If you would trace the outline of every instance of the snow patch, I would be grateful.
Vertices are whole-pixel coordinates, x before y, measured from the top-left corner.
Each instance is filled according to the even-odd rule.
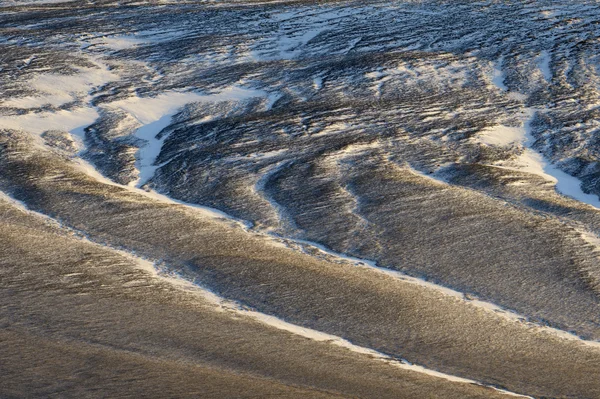
[[[0,126],[7,129],[21,130],[38,135],[46,131],[51,130],[70,131],[83,132],[83,129],[90,125],[99,117],[98,113],[94,108],[86,107],[82,107],[71,111],[63,110],[56,112],[30,113],[30,114],[14,116],[0,116]]]
[[[193,92],[166,92],[154,97],[132,97],[110,103],[107,107],[118,108],[131,114],[142,123],[146,124],[154,122],[169,114],[173,114],[180,108],[188,103],[199,102],[211,103],[227,101],[240,101],[258,97],[266,97],[267,93],[261,90],[249,89],[236,86],[231,86],[216,94],[212,94],[206,95]]]
[[[319,76],[313,79],[313,86],[315,90],[320,90],[323,86],[323,78]]]
[[[291,59],[301,54],[302,48],[304,46],[311,40],[318,36],[322,31],[322,29],[312,29],[301,33],[297,33],[289,36],[285,35],[280,37],[278,43],[279,51],[281,59]]]
[[[113,50],[120,50],[132,48],[136,47],[142,44],[148,43],[148,41],[133,35],[120,35],[116,36],[112,36],[97,38],[91,41],[90,43],[96,46]]]
[[[502,163],[493,166],[525,172],[537,175],[554,184],[557,191],[566,196],[600,209],[600,200],[596,195],[584,193],[581,187],[581,181],[575,177],[568,174],[546,160],[543,155],[532,149],[535,140],[531,132],[531,123],[536,113],[541,111],[529,107],[524,114],[527,118],[521,131],[522,137],[521,139],[525,148],[522,154],[514,161],[509,164]]]
[[[192,92],[167,92],[154,97],[132,97],[110,103],[107,107],[124,111],[135,117],[143,125],[135,131],[135,136],[147,142],[137,153],[137,168],[139,172],[138,180],[130,184],[140,187],[145,184],[151,179],[159,165],[154,164],[168,135],[157,138],[158,134],[164,129],[170,125],[172,118],[180,108],[189,103],[200,102],[210,103],[228,101],[240,101],[257,97],[268,97],[267,109],[280,97],[269,95],[263,91],[232,86],[216,94],[205,95]]]
[[[600,201],[597,195],[583,193],[581,186],[581,181],[577,178],[568,174],[545,160],[540,154],[528,148],[527,152],[532,153],[527,159],[531,159],[535,157],[537,161],[536,169],[542,168],[543,174],[539,173],[550,180],[556,182],[556,189],[561,193],[576,200],[590,205],[600,210]]]
[[[268,111],[272,109],[272,108],[279,99],[283,97],[283,95],[279,93],[270,93],[267,98],[267,102],[265,106],[265,110]]]
[[[171,123],[172,115],[167,113],[166,115],[155,121],[147,124],[137,129],[135,136],[144,140],[148,143],[140,148],[137,154],[137,168],[139,172],[138,181],[131,183],[140,186],[144,184],[152,178],[156,170],[159,166],[155,164],[155,162],[159,155],[167,135],[159,139],[156,136]]]
[[[503,125],[496,125],[480,132],[476,139],[477,141],[487,145],[506,146],[519,141],[522,139],[522,128],[516,127],[511,127]]]
[[[501,91],[507,91],[508,87],[504,83],[506,78],[502,68],[504,62],[504,58],[500,58],[493,66],[491,78],[491,82]]]
[[[79,98],[85,98],[92,89],[110,82],[120,80],[119,76],[112,72],[105,66],[98,63],[96,68],[78,68],[79,73],[73,75],[53,74],[40,74],[27,82],[27,86],[37,92],[38,94],[30,96],[11,98],[3,102],[2,106],[9,107],[26,108],[24,109],[36,108],[46,105],[60,106],[73,101]]]
[[[551,59],[551,55],[548,51],[544,50],[545,51],[542,51],[538,59],[538,63],[540,70],[542,73],[544,77],[547,82],[551,82],[553,75],[550,66]]]
[[[176,38],[180,37],[185,34],[186,30],[185,29],[167,31],[161,30],[147,30],[137,31],[131,34],[120,34],[114,35],[98,36],[86,41],[88,43],[93,46],[116,51],[132,48],[142,45],[164,42]]]
[[[265,38],[255,45],[251,51],[251,57],[255,60],[293,59],[300,55],[309,42],[323,32],[340,27],[343,22],[350,21],[349,17],[366,12],[377,12],[376,8],[369,6],[346,8],[331,6],[324,6],[316,10],[310,7],[305,7],[291,11],[278,11],[270,14],[269,19],[279,25],[279,33],[272,37]],[[350,51],[360,40],[360,38],[350,39],[349,47],[342,52]]]

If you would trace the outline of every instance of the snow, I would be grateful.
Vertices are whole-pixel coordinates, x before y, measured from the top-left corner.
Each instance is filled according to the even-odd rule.
[[[357,353],[367,354],[400,368],[455,382],[484,385],[475,381],[453,376],[406,362],[399,362],[374,350],[358,346],[342,338],[289,323],[270,315],[254,311],[242,309],[239,305],[223,300],[210,291],[201,289],[203,297],[224,308],[252,318],[269,326],[296,334],[315,341],[326,342],[342,347]],[[182,102],[170,102],[165,99],[170,97],[167,93],[161,98],[137,99],[122,100],[120,106],[132,112],[137,112],[137,118],[148,123],[138,131],[139,135],[144,136],[156,133],[170,121],[170,112],[174,112],[178,105],[183,104],[191,98],[200,98],[206,101],[210,99],[238,99],[257,94],[255,91],[243,90],[233,88],[225,93],[215,95],[203,96],[191,93],[171,93],[171,97]],[[299,240],[293,242],[314,247],[323,252],[352,263],[359,267],[365,267],[409,283],[421,286],[461,300],[465,300],[470,304],[513,320],[522,320],[522,318],[493,304],[477,300],[467,300],[462,293],[424,280],[408,276],[402,273],[379,267],[374,262],[334,252],[316,243]],[[76,163],[77,168],[100,182],[131,190],[162,202],[184,204],[159,194],[117,184],[104,177],[91,165],[84,160],[78,159]],[[150,261],[140,259],[139,263],[141,268],[150,272],[153,276],[164,278],[175,284],[188,289],[200,289],[192,283],[171,275],[163,276]],[[598,343],[583,340],[566,332],[547,327],[535,326],[540,330],[552,332],[554,335],[594,345]],[[205,207],[193,206],[195,210],[200,209],[207,216],[236,220],[221,212]],[[511,395],[526,397],[509,392],[501,391]],[[274,244],[281,243],[273,236]],[[151,103],[149,107],[144,106],[147,102]],[[88,107],[87,111],[96,112]],[[38,128],[39,133],[43,130]]]
[[[195,102],[240,101],[255,97],[268,98],[267,110],[279,97],[262,91],[233,86],[215,94],[204,94],[189,92],[167,92],[149,98],[133,97],[111,103],[104,106],[120,109],[133,115],[143,125],[134,134],[149,143],[138,151],[139,187],[152,177],[157,167],[155,163],[167,135],[157,140],[158,133],[170,124],[172,117],[184,105]],[[4,105],[34,108],[43,104],[61,105],[89,92],[92,88],[120,78],[105,67],[95,68],[81,68],[78,74],[72,76],[52,74],[39,75],[30,82],[31,87],[40,92],[39,96],[9,99]],[[12,117],[6,116],[0,117],[0,126],[25,130],[39,135],[50,129],[69,131],[81,138],[84,129],[98,118],[98,111],[92,107],[82,107],[69,111],[33,113]],[[298,244],[315,247],[321,251],[361,267],[370,269],[397,279],[435,291],[514,321],[523,321],[522,317],[488,302],[466,299],[462,293],[440,285],[377,266],[374,262],[334,252],[316,243],[294,240]],[[596,197],[581,192],[579,181],[545,162],[542,156],[527,147],[518,160],[518,170],[534,173],[556,183],[558,190],[579,200],[600,207],[600,202]],[[389,361],[387,357],[369,349],[356,346],[341,338],[313,330],[302,328],[268,315],[242,309],[238,311],[262,322],[315,340],[328,341],[361,353],[376,354]],[[213,209],[179,202],[155,192],[119,185],[102,176],[93,166],[78,158],[74,164],[82,172],[103,183],[121,187],[161,202],[186,206],[212,217],[240,222],[226,214]],[[504,145],[524,139],[526,147],[532,144],[529,125],[531,118],[521,129],[498,125],[483,133],[480,138],[485,145]],[[305,44],[320,33],[323,29],[311,29],[281,38],[280,49],[285,55],[294,55]],[[395,75],[410,78],[423,74],[434,74],[441,82],[450,77],[456,78],[456,73],[449,74],[444,71],[429,70],[419,71],[401,65],[390,70],[373,72],[371,77],[376,79]],[[138,45],[141,41],[136,38],[124,36],[104,39],[104,45],[115,49]],[[446,375],[414,365],[399,363],[402,367],[456,381],[470,383],[476,382]],[[600,344],[583,340],[566,332],[547,327],[535,326],[543,331],[548,331],[555,335],[593,345]],[[502,90],[506,91],[500,60],[494,69],[492,82]],[[552,77],[548,70],[550,57],[548,53],[542,57],[541,69],[547,79]],[[222,303],[221,299],[208,291],[205,296]],[[322,78],[317,78],[314,82],[317,88],[322,87]],[[145,268],[154,270],[152,263],[144,263]],[[274,245],[281,242],[273,238]],[[334,126],[341,129],[346,126]]]
[[[211,95],[202,95],[195,93],[165,93],[153,98],[131,98],[111,103],[108,107],[119,108],[133,114],[143,125],[137,132],[140,138],[148,139],[149,144],[141,150],[141,174],[144,179],[150,176],[154,169],[153,163],[160,150],[163,141],[154,138],[170,121],[173,114],[185,104],[196,101],[210,101],[241,100],[258,96],[266,96],[265,92],[235,87],[231,87],[217,94]],[[40,135],[49,130],[57,130],[69,132],[81,145],[85,137],[85,128],[94,123],[100,115],[95,107],[86,106],[70,110],[62,110],[55,112],[32,113],[15,116],[0,116],[0,127],[7,129],[21,130],[32,134],[39,145],[43,145]],[[249,228],[249,224],[231,217],[215,209],[182,203],[155,192],[121,185],[116,183],[99,173],[93,165],[81,158],[71,159],[75,168],[86,175],[104,184],[115,186],[134,191],[147,197],[165,203],[183,205],[202,212],[206,216],[218,219],[229,219],[244,228]],[[87,87],[89,81],[99,83],[104,81],[99,76],[114,78],[114,76],[101,73],[94,74],[98,79],[78,79],[79,84]],[[74,90],[83,91],[84,89],[74,84],[70,88]]]
[[[108,106],[114,108],[118,108],[131,114],[139,120],[142,124],[146,124],[154,122],[169,114],[173,115],[178,109],[187,104],[195,102],[203,102],[207,103],[229,101],[240,101],[258,97],[266,97],[267,93],[261,90],[249,89],[236,86],[231,86],[216,94],[211,94],[207,95],[194,92],[165,92],[153,97],[132,97],[110,103]]]
[[[32,108],[37,108],[47,104],[58,106],[71,102],[81,97],[85,98],[93,88],[103,85],[109,82],[119,80],[119,76],[110,71],[106,66],[98,63],[96,68],[78,68],[78,73],[72,75],[56,74],[40,74],[27,82],[27,86],[38,93],[35,95],[22,97],[10,98],[2,103],[2,106],[23,108],[27,109]]]
[[[268,97],[267,109],[280,97],[260,90],[248,89],[235,86],[231,86],[216,94],[205,95],[192,92],[166,92],[154,97],[133,97],[110,103],[108,107],[122,110],[134,116],[142,125],[134,135],[148,143],[137,152],[137,168],[139,172],[138,180],[131,184],[140,187],[147,183],[151,179],[159,165],[154,164],[160,153],[163,144],[168,136],[164,134],[160,139],[156,136],[170,124],[173,116],[186,104],[197,102],[207,102],[240,101],[257,97]]]
[[[288,149],[280,149],[276,150],[261,152],[256,152],[251,154],[243,155],[234,155],[225,159],[230,162],[241,161],[246,161],[250,160],[254,161],[267,159],[272,158],[280,157],[288,152]]]
[[[177,29],[173,30],[146,30],[136,31],[135,33],[97,36],[85,41],[93,46],[116,51],[133,48],[138,46],[167,41],[181,36],[185,34],[187,30],[181,29]]]
[[[132,48],[136,47],[142,44],[148,43],[148,41],[133,35],[119,35],[115,36],[103,37],[92,40],[91,43],[96,46],[114,50],[120,50]]]
[[[492,68],[491,73],[489,76],[491,84],[501,91],[506,93],[507,96],[515,100],[524,102],[527,98],[527,96],[521,93],[509,90],[505,83],[506,79],[506,75],[503,70],[504,58],[502,57],[492,64]]]
[[[182,290],[196,294],[217,311],[233,312],[240,316],[249,318],[267,326],[318,342],[323,342],[344,348],[355,353],[367,355],[371,358],[382,361],[391,366],[456,383],[473,384],[490,388],[507,395],[526,398],[531,397],[503,390],[472,380],[444,373],[411,363],[404,360],[400,361],[375,350],[357,345],[341,337],[293,324],[271,315],[244,308],[237,303],[223,298],[211,291],[199,285],[184,279],[176,273],[170,273],[157,267],[156,263],[131,253],[102,244],[96,243],[78,234],[77,239],[84,241],[91,245],[98,246],[112,251],[132,261],[137,265],[139,270],[143,271],[153,278],[162,280]],[[11,203],[23,211],[54,222],[54,220],[45,215],[30,211],[22,202],[13,199],[0,191],[0,199]]]
[[[507,91],[508,89],[504,82],[505,80],[505,75],[502,69],[502,66],[505,59],[501,58],[493,65],[493,67],[491,79],[492,83],[499,89],[502,91]]]
[[[522,128],[516,127],[511,127],[503,125],[497,125],[486,129],[479,133],[477,137],[477,141],[487,145],[506,146],[519,141],[522,139]]]
[[[322,88],[323,84],[323,78],[319,76],[313,79],[313,86],[315,90],[319,90]]]
[[[385,68],[379,67],[372,71],[365,73],[364,77],[373,81],[372,90],[376,93],[380,93],[383,84],[389,82],[396,84],[418,86],[422,84],[427,85],[433,84],[440,87],[451,86],[455,84],[462,84],[469,79],[468,75],[469,63],[462,61],[453,61],[442,65],[438,63],[413,65],[408,61],[400,61],[395,67],[389,68]]]
[[[473,384],[493,389],[509,396],[533,399],[529,396],[522,395],[498,388],[473,380],[452,375],[423,367],[404,360],[400,361],[375,350],[357,345],[341,337],[290,323],[271,315],[248,309],[233,301],[222,298],[213,292],[199,285],[186,280],[175,273],[168,273],[156,268],[155,264],[149,261],[130,254],[124,253],[127,257],[135,259],[141,269],[147,272],[153,277],[163,279],[176,286],[187,291],[196,293],[218,311],[233,312],[240,316],[247,317],[267,326],[318,342],[323,342],[344,348],[355,353],[366,355],[378,361],[382,361],[391,366],[456,383]],[[120,254],[124,251],[117,250]]]
[[[538,63],[540,70],[542,73],[547,82],[551,82],[553,75],[553,74],[550,68],[551,56],[551,55],[548,51],[544,50],[545,51],[542,51],[538,59]]]
[[[266,96],[262,91],[231,87],[218,94],[212,95],[202,95],[194,93],[165,93],[153,98],[132,98],[111,103],[109,107],[117,107],[134,114],[143,125],[137,132],[140,137],[149,141],[149,145],[141,150],[142,177],[146,178],[155,168],[153,164],[162,144],[162,140],[158,140],[154,137],[169,123],[173,114],[182,106],[190,102],[199,101],[211,101],[240,100],[257,96]],[[57,130],[69,132],[81,145],[85,137],[85,128],[95,122],[99,116],[98,109],[89,106],[68,110],[62,110],[55,112],[32,113],[15,116],[0,116],[0,127],[7,129],[21,130],[32,134],[39,145],[43,145],[40,135],[49,130]],[[147,191],[118,184],[107,178],[97,171],[95,167],[81,158],[72,159],[75,168],[86,175],[102,183],[134,191],[147,197],[165,203],[183,205],[202,212],[206,216],[218,219],[229,219],[244,228],[249,228],[248,223],[233,218],[215,209],[182,203],[152,191]],[[82,79],[78,82],[89,82],[90,80]],[[72,88],[79,89],[75,84]],[[102,78],[94,81],[101,82]]]
[[[16,116],[0,116],[0,126],[7,129],[23,130],[38,135],[49,130],[74,131],[82,132],[84,128],[93,123],[99,117],[98,113],[94,108],[86,107],[81,107],[70,111],[64,110],[53,112],[33,113]]]
[[[513,166],[498,165],[498,167],[506,169],[520,171],[532,174],[537,175],[554,184],[558,182],[556,178],[549,174],[545,173],[544,169],[545,169],[547,163],[541,154],[529,148],[525,148],[522,154],[518,156],[516,160],[512,162]]]
[[[530,167],[523,169],[544,177],[548,180],[555,182],[557,191],[564,195],[575,199],[578,201],[591,205],[596,208],[600,209],[600,201],[597,195],[583,193],[581,186],[581,181],[577,178],[568,174],[545,160],[542,155],[528,148],[519,160],[529,165]]]
[[[310,136],[315,137],[319,137],[346,131],[351,128],[352,128],[352,125],[348,123],[344,122],[335,122],[328,125],[316,133],[315,133]]]
[[[348,145],[337,151],[328,155],[329,159],[336,161],[352,156],[358,155],[370,150],[377,149],[381,147],[381,143],[378,141],[374,141],[369,143],[356,143]]]
[[[279,45],[280,55],[282,59],[289,59],[293,58],[297,56],[301,53],[301,47],[305,45],[321,33],[323,29],[312,29],[305,32],[298,34],[290,36],[284,36],[280,37],[279,41]]]
[[[292,241],[294,242],[309,246],[331,256],[354,264],[359,267],[367,268],[405,282],[438,292],[446,296],[452,297],[465,302],[470,305],[494,314],[507,320],[514,322],[525,323],[526,317],[509,310],[502,308],[495,304],[477,299],[469,299],[462,293],[447,287],[442,286],[426,280],[409,276],[401,272],[381,267],[376,264],[376,262],[355,257],[330,250],[320,244],[313,242],[296,239]],[[527,322],[530,325],[540,331],[565,339],[573,340],[584,343],[588,345],[600,348],[600,342],[583,340],[575,335],[552,327],[542,326]]]
[[[512,322],[523,322],[524,317],[513,312],[502,308],[494,304],[476,299],[467,299],[463,293],[426,280],[409,276],[403,273],[378,266],[376,262],[351,256],[333,251],[317,243],[298,239],[292,240],[288,239],[284,240],[276,236],[266,236],[273,240],[273,245],[279,246],[291,242],[301,246],[309,246],[328,255],[352,264],[378,272],[402,281],[429,289],[465,302],[470,305],[495,314]],[[147,191],[139,188],[120,185],[108,179],[99,173],[91,164],[81,159],[77,159],[75,164],[77,168],[86,174],[102,183],[120,187],[126,190],[132,191],[159,202],[184,206],[194,211],[199,211],[205,216],[221,220],[225,219],[246,230],[251,228],[251,223],[237,219],[221,211],[212,208],[179,201],[153,191]],[[555,328],[528,323],[533,327],[539,330],[564,339],[574,340],[591,346],[600,347],[600,342],[583,340],[575,335]],[[441,182],[437,183],[446,184]]]
[[[330,29],[342,20],[357,14],[376,11],[375,7],[369,6],[358,7],[349,9],[332,6],[325,6],[316,10],[309,7],[297,9],[293,11],[274,12],[269,15],[269,19],[279,24],[280,33],[273,37],[263,38],[251,51],[251,59],[258,60],[293,59],[300,55],[303,49],[309,42],[320,34]],[[349,47],[344,52],[350,51],[360,40],[360,38],[350,38]]]
[[[236,312],[256,320],[268,326],[319,342],[324,342],[344,348],[356,353],[367,355],[377,360],[382,361],[392,366],[405,370],[427,375],[433,377],[456,383],[471,384],[487,387],[511,396],[534,399],[529,396],[517,394],[509,391],[496,388],[473,380],[452,375],[423,367],[403,360],[399,361],[378,351],[354,344],[347,340],[337,336],[325,333],[286,322],[276,317],[254,311],[240,309],[238,308]]]
[[[139,149],[137,156],[138,160],[137,166],[139,173],[137,185],[140,186],[144,184],[151,179],[158,167],[155,163],[156,160],[159,155],[166,136],[164,136],[160,139],[156,138],[157,134],[169,125],[172,118],[172,114],[168,114],[155,121],[147,124],[138,129],[135,134],[138,138],[145,140],[148,144]]]
[[[521,171],[537,175],[554,184],[557,191],[566,196],[600,209],[600,199],[595,195],[584,193],[581,187],[581,181],[575,177],[568,174],[549,162],[539,153],[531,148],[535,141],[531,133],[531,124],[536,112],[543,112],[540,110],[528,108],[525,113],[527,118],[521,131],[524,150],[522,154],[516,159],[512,165],[494,165],[496,166],[508,169]]]
[[[101,183],[121,188],[125,190],[139,194],[149,199],[166,204],[182,206],[190,209],[203,215],[203,216],[218,220],[226,220],[241,228],[246,230],[252,227],[252,223],[237,219],[219,210],[212,208],[176,200],[153,190],[146,190],[136,187],[122,185],[111,180],[103,175],[91,164],[87,161],[80,158],[76,158],[72,160],[75,169]]]
[[[266,111],[271,110],[275,103],[281,98],[282,98],[282,94],[278,93],[272,93],[268,95],[267,99],[267,103],[265,107]]]
[[[510,310],[502,308],[495,304],[477,299],[468,299],[460,292],[419,279],[407,276],[401,273],[378,267],[374,262],[361,260],[365,265],[380,270],[385,273],[405,281],[435,290],[449,296],[453,296],[467,301],[472,305],[487,311],[493,312],[509,320],[519,322],[525,322],[526,318]],[[543,157],[538,153],[530,149],[526,149],[527,155],[526,159],[530,160],[529,171],[524,167],[505,168],[539,174],[549,179],[557,180],[551,175],[545,174],[543,166]],[[584,340],[576,335],[562,330],[546,326],[541,326],[528,322],[528,324],[539,330],[564,339],[573,340],[583,343],[586,345],[600,348],[600,342],[594,341]],[[585,231],[580,231],[582,237],[585,241],[600,249],[600,239],[593,234]],[[437,184],[447,185],[447,183],[432,176],[411,168],[410,171]],[[347,257],[350,262],[357,258]],[[570,177],[578,183],[577,179]]]
[[[477,138],[483,143],[490,145],[505,145],[515,142],[520,141],[524,147],[523,153],[513,162],[509,165],[505,164],[497,164],[493,166],[535,174],[554,184],[557,191],[564,195],[594,207],[600,209],[600,199],[595,195],[584,193],[581,187],[581,181],[548,162],[543,156],[532,148],[535,141],[531,133],[531,124],[536,112],[544,112],[540,109],[525,108],[523,126],[522,128],[508,128],[504,126],[498,126]],[[546,80],[550,81],[553,77],[549,65],[552,56],[548,51],[543,51],[537,61]],[[502,91],[507,90],[502,81],[498,79],[492,80]],[[522,100],[518,95],[513,97]]]

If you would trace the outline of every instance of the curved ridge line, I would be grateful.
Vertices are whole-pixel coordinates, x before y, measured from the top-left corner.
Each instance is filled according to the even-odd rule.
[[[77,233],[73,238],[118,254],[133,261],[143,271],[150,274],[152,278],[162,280],[180,289],[197,294],[211,305],[222,311],[229,311],[250,318],[267,326],[312,340],[316,342],[324,342],[344,348],[355,353],[368,355],[391,366],[445,380],[450,382],[475,385],[494,390],[500,393],[510,396],[531,399],[536,399],[531,396],[520,394],[470,379],[456,376],[431,369],[403,360],[399,360],[375,350],[357,345],[341,337],[287,322],[277,317],[246,308],[234,301],[223,298],[198,283],[186,279],[176,272],[168,272],[156,267],[156,263],[125,250],[114,248],[108,245],[95,242],[88,238],[85,233],[62,225],[60,222],[48,215],[29,209],[25,203],[13,198],[0,190],[0,199],[10,203],[21,211],[49,221],[60,228]]]
[[[319,243],[301,239],[282,237],[270,232],[258,232],[252,229],[253,225],[251,222],[239,219],[215,208],[194,204],[176,200],[152,190],[147,191],[142,189],[123,185],[116,183],[102,175],[90,163],[78,158],[75,164],[79,166],[78,169],[99,182],[123,188],[128,191],[137,193],[160,202],[183,206],[192,210],[201,212],[206,216],[216,219],[227,220],[246,231],[253,234],[271,239],[275,245],[285,245],[291,249],[290,243],[301,246],[310,246],[330,256],[355,265],[361,267],[379,272],[401,281],[429,289],[457,299],[468,305],[487,311],[512,322],[522,323],[559,338],[577,342],[600,350],[600,341],[587,340],[573,333],[550,326],[538,324],[528,320],[528,317],[490,302],[467,298],[468,293],[463,293],[454,289],[419,278],[410,276],[402,272],[379,266],[376,261],[356,257],[331,250]]]

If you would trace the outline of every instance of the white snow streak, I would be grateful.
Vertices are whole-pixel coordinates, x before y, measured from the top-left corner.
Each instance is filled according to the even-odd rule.
[[[525,114],[527,118],[525,121],[522,130],[522,143],[525,148],[522,154],[510,165],[499,164],[494,166],[535,174],[554,184],[557,191],[566,196],[600,209],[600,201],[596,195],[588,194],[584,193],[581,187],[581,181],[563,171],[546,160],[543,155],[532,149],[535,140],[532,135],[530,126],[536,112],[543,112],[543,111],[527,108]]]
[[[273,100],[267,92],[236,87],[230,87],[219,93],[206,95],[196,93],[168,92],[149,98],[134,97],[114,102],[106,106],[120,109],[135,116],[143,126],[136,132],[137,136],[150,142],[138,155],[141,181],[152,175],[156,167],[154,162],[161,148],[163,139],[157,139],[156,135],[170,122],[171,118],[183,105],[194,102],[240,101],[255,97],[264,97]],[[99,115],[92,106],[69,111],[49,112],[38,114],[28,114],[16,117],[1,117],[0,123],[37,134],[50,129],[66,130],[81,135],[84,127],[92,123]],[[424,287],[464,301],[468,304],[494,313],[509,320],[522,322],[525,318],[487,302],[466,299],[462,293],[424,280],[411,277],[399,272],[379,267],[373,262],[330,251],[319,244],[298,240],[289,240],[298,244],[317,248],[321,251],[361,267],[368,268],[406,282]],[[41,92],[53,95],[57,102],[73,97],[95,86],[117,78],[107,70],[100,71],[82,71],[81,75],[70,83],[61,88],[52,89],[51,84],[59,82],[62,78],[54,76],[46,76],[35,81],[36,88]],[[534,171],[548,179],[554,178],[558,181],[557,188],[566,194],[582,200],[590,200],[576,191],[580,183],[574,178],[569,176],[544,163],[540,155],[528,148],[521,159],[519,170]],[[117,184],[104,177],[94,167],[84,160],[77,159],[74,163],[77,168],[91,177],[105,184],[115,185],[165,203],[184,205],[198,211],[209,217],[231,220],[245,228],[249,225],[215,209],[179,202],[160,194]],[[274,317],[247,310],[237,310],[265,323],[313,339],[333,342],[361,353],[373,354],[373,350],[356,346],[338,337],[292,325]],[[542,331],[549,332],[553,335],[600,348],[600,342],[587,341],[566,332],[552,328],[528,323]],[[396,362],[402,367],[456,381],[472,383],[477,382],[446,375],[412,365]],[[534,112],[528,109],[528,119],[521,130],[526,145],[531,141],[529,124]],[[282,240],[276,237],[271,237],[274,245],[281,245]],[[31,99],[31,103],[38,104],[40,100]],[[385,356],[380,354],[385,361],[392,361]],[[219,298],[219,304],[224,301]]]
[[[87,107],[81,107],[70,111],[66,110],[62,110],[55,112],[32,113],[23,115],[13,116],[0,116],[0,126],[6,129],[23,130],[38,135],[49,130],[74,131],[83,131],[83,129],[93,123],[99,116],[95,109]]]
[[[581,181],[548,162],[543,156],[532,148],[535,141],[532,135],[531,123],[535,117],[536,112],[544,112],[540,109],[524,108],[523,124],[521,128],[510,128],[500,125],[493,129],[483,133],[478,139],[482,143],[490,145],[507,145],[514,142],[520,141],[524,148],[523,152],[515,161],[498,163],[492,166],[530,173],[537,175],[554,184],[557,192],[594,207],[600,209],[600,199],[595,195],[584,193],[581,187]],[[547,51],[543,51],[538,60],[542,73],[547,81],[551,81],[552,75],[549,65],[552,55]],[[499,60],[494,69],[494,77],[492,81],[502,92],[507,89],[504,83],[504,75],[498,66],[503,63]],[[506,93],[514,98],[521,97],[516,93]]]
[[[519,141],[522,139],[522,128],[516,127],[511,127],[503,125],[495,125],[497,126],[490,127],[479,133],[476,141],[483,143],[487,145],[506,146]]]
[[[91,89],[100,86],[109,82],[119,80],[119,76],[112,72],[104,65],[95,61],[96,68],[77,68],[78,73],[72,75],[58,74],[41,74],[33,78],[27,82],[27,87],[35,91],[36,94],[23,97],[14,97],[2,102],[1,106],[23,108],[28,109],[41,107],[45,105],[60,106],[78,99],[82,99],[87,97]]]
[[[493,67],[491,79],[492,83],[499,89],[502,91],[507,91],[508,89],[504,82],[505,82],[505,75],[502,69],[502,66],[505,59],[501,58],[493,65]]]
[[[148,143],[137,152],[137,168],[139,172],[138,180],[131,184],[139,187],[150,181],[159,165],[154,164],[168,135],[163,135],[160,139],[156,136],[170,124],[173,116],[186,104],[199,102],[210,103],[229,101],[237,102],[257,97],[268,97],[267,108],[270,108],[279,97],[273,94],[270,95],[263,91],[232,86],[216,94],[205,95],[192,92],[166,92],[154,97],[134,97],[110,103],[108,107],[122,110],[134,116],[142,125],[135,133],[137,137]]]
[[[491,386],[469,379],[451,375],[410,363],[404,360],[400,361],[372,349],[356,345],[343,338],[316,330],[289,323],[279,318],[253,310],[246,309],[235,302],[223,298],[199,285],[184,279],[176,273],[170,273],[158,268],[155,263],[131,253],[91,241],[83,236],[78,234],[77,238],[92,245],[113,251],[137,264],[139,269],[147,273],[154,278],[162,280],[180,289],[197,294],[219,311],[233,312],[241,316],[248,317],[267,326],[318,342],[324,342],[344,348],[358,354],[364,354],[395,367],[456,383],[473,384],[489,388],[510,396],[526,398],[532,397],[518,394]],[[29,210],[25,204],[16,200],[0,191],[0,199],[10,203],[19,209],[45,219],[62,227],[58,222],[48,216]]]
[[[550,67],[551,58],[551,54],[547,51],[542,51],[538,59],[538,64],[543,75],[547,82],[551,82],[553,75],[553,74]]]

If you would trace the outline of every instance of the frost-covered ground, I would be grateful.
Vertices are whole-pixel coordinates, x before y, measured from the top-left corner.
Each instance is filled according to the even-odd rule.
[[[0,366],[0,396],[93,396],[96,389],[109,396],[137,396],[204,397],[276,397],[530,397],[583,398],[600,397],[600,258],[600,196],[598,153],[598,8],[594,1],[418,1],[141,2],[0,1],[0,274],[0,317],[5,357]],[[44,341],[41,358],[34,357],[36,338]],[[110,365],[127,364],[113,373]]]

